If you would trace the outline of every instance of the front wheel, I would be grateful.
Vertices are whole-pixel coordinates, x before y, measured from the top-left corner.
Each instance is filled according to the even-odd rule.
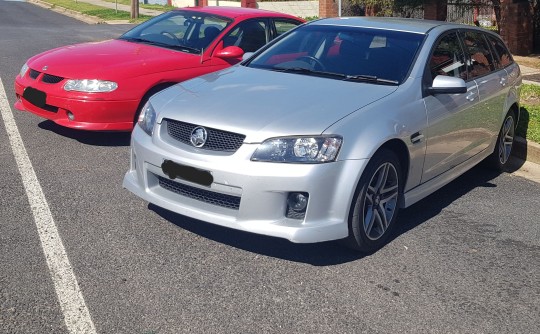
[[[514,111],[510,110],[506,116],[504,121],[501,127],[497,140],[496,146],[493,153],[489,156],[488,161],[491,167],[502,172],[508,164],[512,151],[515,134],[516,122],[515,120],[516,118]]]
[[[399,208],[399,202],[401,194],[402,182],[400,161],[394,152],[383,149],[376,154],[369,162],[361,178],[351,206],[349,217],[349,236],[346,240],[347,246],[363,253],[371,253],[384,246],[395,224]]]

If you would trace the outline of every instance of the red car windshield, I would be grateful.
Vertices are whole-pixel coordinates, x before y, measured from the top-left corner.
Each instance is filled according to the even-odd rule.
[[[223,17],[190,11],[170,11],[154,18],[132,29],[120,37],[120,39],[134,42],[151,44],[175,49],[192,53],[198,53],[207,48],[210,43],[232,22],[232,19]]]

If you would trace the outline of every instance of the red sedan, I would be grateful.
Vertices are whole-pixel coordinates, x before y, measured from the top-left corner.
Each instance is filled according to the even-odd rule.
[[[253,52],[277,36],[305,21],[290,15],[254,9],[226,7],[196,7],[172,10],[135,27],[117,39],[94,43],[87,43],[62,47],[47,51],[30,58],[23,66],[15,81],[16,103],[17,110],[28,111],[66,127],[88,130],[107,131],[131,131],[143,105],[150,96],[171,85],[197,76],[222,69],[239,62],[245,52]]]

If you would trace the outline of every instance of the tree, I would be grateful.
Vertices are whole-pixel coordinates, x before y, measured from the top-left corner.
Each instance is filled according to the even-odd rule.
[[[137,0],[131,0],[131,16],[130,14],[131,19],[137,19],[139,16],[139,1]]]

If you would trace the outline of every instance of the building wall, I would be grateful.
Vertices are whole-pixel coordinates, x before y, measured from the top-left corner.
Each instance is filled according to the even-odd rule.
[[[338,4],[336,0],[320,0],[319,3],[319,14],[318,16],[322,18],[329,17],[337,17],[338,15]]]
[[[533,52],[534,29],[533,24],[533,11],[528,1],[515,2],[511,0],[501,0],[501,17],[500,34],[502,38],[508,46],[511,52],[516,55],[527,56]]]
[[[257,2],[258,8],[268,10],[280,12],[289,14],[304,18],[309,17],[319,17],[319,1],[317,0],[315,1],[287,1]]]
[[[275,11],[302,17],[314,17],[319,16],[319,0],[309,0],[307,1],[283,1],[261,2],[257,2],[257,8],[267,10]],[[209,6],[225,6],[240,7],[242,3],[239,1],[207,0]],[[195,6],[195,0],[172,0],[172,5],[176,7],[180,7]],[[161,1],[159,0],[150,0],[153,1]],[[167,0],[160,0],[165,1]]]

